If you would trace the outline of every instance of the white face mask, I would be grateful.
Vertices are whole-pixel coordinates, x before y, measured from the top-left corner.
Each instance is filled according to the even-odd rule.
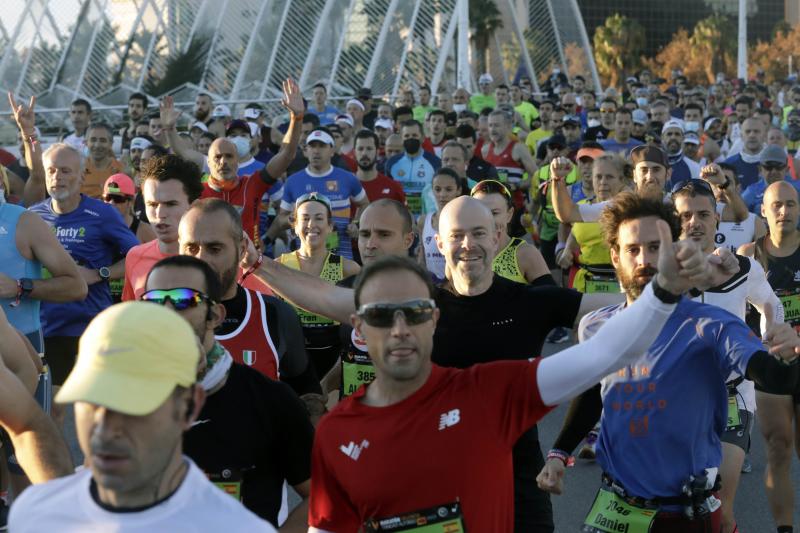
[[[637,106],[642,107],[644,107],[648,105],[648,99],[645,97],[637,97],[636,100]]]
[[[240,161],[244,161],[250,158],[250,140],[245,137],[236,137],[228,139],[237,147],[237,151]]]
[[[453,104],[453,108],[454,112],[459,113],[466,110],[468,105],[464,104]]]
[[[684,126],[684,130],[687,132],[691,131],[694,132],[698,132],[700,127],[700,126],[699,122],[693,121],[688,121],[690,122],[685,122]]]
[[[587,121],[587,126],[590,128],[597,127],[601,125],[601,123],[599,120],[595,119],[590,119],[588,120]]]

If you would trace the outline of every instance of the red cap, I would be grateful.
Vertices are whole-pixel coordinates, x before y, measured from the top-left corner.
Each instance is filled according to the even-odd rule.
[[[576,160],[579,160],[584,157],[588,157],[594,160],[595,159],[601,156],[606,152],[601,148],[596,148],[588,147],[579,149],[576,156]]]
[[[103,195],[116,195],[135,196],[136,190],[133,180],[127,175],[122,173],[111,175],[105,182],[103,190]]]

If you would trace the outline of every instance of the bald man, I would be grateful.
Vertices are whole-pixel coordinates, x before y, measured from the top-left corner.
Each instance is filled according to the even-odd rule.
[[[764,194],[761,214],[766,219],[769,230],[767,235],[750,244],[743,245],[739,250],[740,254],[753,256],[764,264],[769,283],[783,304],[786,321],[800,331],[800,299],[796,294],[800,288],[797,274],[800,270],[800,231],[796,228],[800,217],[800,205],[796,188],[786,181],[778,181],[768,186]],[[767,443],[767,465],[765,479],[765,487],[772,514],[779,531],[782,526],[791,528],[793,521],[794,490],[790,474],[793,451],[800,450],[800,439],[793,427],[800,422],[800,395],[790,396],[775,395],[756,390],[756,402],[759,420],[759,427]]]
[[[259,242],[258,222],[262,197],[268,192],[276,192],[278,180],[284,173],[294,159],[302,130],[302,121],[304,110],[304,105],[300,88],[289,78],[283,85],[284,97],[282,103],[290,113],[290,124],[279,151],[265,167],[250,175],[238,176],[240,158],[236,145],[229,138],[220,138],[213,141],[206,156],[186,146],[183,140],[178,135],[175,127],[180,114],[174,107],[173,99],[168,96],[163,99],[160,106],[161,123],[169,142],[176,154],[195,163],[209,173],[208,180],[204,183],[201,198],[220,198],[231,204],[241,213],[243,229],[254,242]]]
[[[464,195],[448,203],[440,214],[437,244],[453,277],[449,286],[436,288],[435,300],[442,313],[434,333],[433,362],[442,366],[462,368],[499,359],[523,360],[540,355],[547,334],[555,327],[572,327],[589,311],[623,301],[621,295],[594,294],[582,295],[575,291],[554,286],[551,279],[540,284],[523,285],[495,275],[491,266],[498,247],[501,229],[496,228],[490,211],[478,200]],[[355,308],[352,290],[331,286],[315,277],[266,261],[256,274],[282,296],[307,310],[347,323]],[[515,531],[553,531],[552,510],[548,495],[537,488],[535,478],[544,463],[538,441],[538,432],[535,426],[523,435],[514,448],[515,496]]]

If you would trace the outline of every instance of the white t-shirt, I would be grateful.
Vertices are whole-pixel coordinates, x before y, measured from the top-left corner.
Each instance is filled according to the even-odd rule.
[[[227,533],[240,532],[276,532],[273,527],[248,510],[233,498],[211,483],[191,460],[184,457],[189,465],[187,475],[176,492],[164,502],[140,512],[110,512],[97,505],[90,493],[91,470],[85,469],[73,475],[30,487],[13,503],[9,518],[9,530],[18,533],[49,531],[58,531],[62,533],[109,532],[119,533],[138,532],[194,532],[223,531]]]
[[[582,203],[576,205],[583,222],[597,222],[606,206],[607,206],[614,200],[606,200],[606,201],[594,203]],[[725,202],[716,202],[716,213],[721,216],[726,206]],[[665,195],[664,199],[664,203],[669,203],[671,201],[669,196]]]

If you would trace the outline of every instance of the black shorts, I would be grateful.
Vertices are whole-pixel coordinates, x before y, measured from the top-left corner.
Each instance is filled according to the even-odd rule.
[[[45,358],[50,368],[53,386],[62,386],[72,369],[76,360],[78,349],[79,337],[63,336],[45,337]]]
[[[744,409],[739,409],[739,414],[742,424],[742,428],[731,430],[724,430],[720,437],[722,442],[729,443],[742,449],[745,453],[749,453],[751,441],[750,436],[754,421],[754,414]]]
[[[552,240],[540,240],[540,250],[543,257],[547,265],[550,270],[554,270],[559,267],[556,262],[555,251],[556,246],[558,242],[557,238]]]

